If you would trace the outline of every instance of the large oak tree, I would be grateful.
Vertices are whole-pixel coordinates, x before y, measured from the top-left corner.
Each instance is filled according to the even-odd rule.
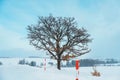
[[[28,33],[28,38],[30,42],[30,44],[34,46],[36,48],[40,50],[42,49],[48,51],[51,56],[55,59],[57,60],[57,67],[60,71],[61,67],[60,66],[61,60],[70,60],[68,59],[72,58],[77,57],[89,52],[91,50],[88,47],[88,43],[91,42],[90,35],[91,34],[88,34],[86,29],[78,27],[77,22],[76,22],[74,17],[55,17],[51,15],[50,15],[46,17],[42,17],[44,16],[39,17],[38,22],[36,25],[30,25],[27,27]],[[72,54],[72,57],[71,56]],[[69,57],[66,57],[67,56]]]

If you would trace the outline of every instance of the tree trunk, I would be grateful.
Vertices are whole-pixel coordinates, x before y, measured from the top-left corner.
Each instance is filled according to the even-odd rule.
[[[57,61],[57,69],[60,70],[61,70],[61,60],[59,58]]]

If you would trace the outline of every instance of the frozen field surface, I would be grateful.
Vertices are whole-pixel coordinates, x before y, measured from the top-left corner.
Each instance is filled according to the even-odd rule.
[[[39,68],[40,67],[34,67],[27,65],[19,65],[18,63],[20,59],[18,58],[0,58],[0,60],[3,64],[4,65],[0,65],[0,80],[75,80],[76,76],[76,72],[75,68],[62,68],[62,70],[60,70],[60,71],[56,69],[56,66],[47,66],[47,68],[45,72],[43,67]],[[80,67],[79,72],[80,72],[79,76],[79,80],[120,80],[120,65],[119,67],[117,66],[111,66],[109,67],[97,67],[97,69],[101,74],[101,76],[99,77],[92,76],[91,73],[93,71],[92,67]],[[31,59],[27,59],[28,61],[33,60],[37,62],[38,64],[39,62],[40,61],[44,61],[40,59],[35,59],[29,58]],[[48,59],[47,61],[49,61]]]

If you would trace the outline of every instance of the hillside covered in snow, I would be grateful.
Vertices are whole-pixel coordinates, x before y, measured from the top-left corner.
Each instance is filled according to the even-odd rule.
[[[56,65],[52,64],[54,65],[52,66],[48,64],[46,66],[46,70],[44,70],[44,66],[38,67],[41,63],[42,61],[44,64],[44,59],[34,58],[26,58],[25,60],[29,62],[34,61],[38,62],[37,63],[36,66],[22,65],[18,64],[20,59],[22,58],[0,58],[0,61],[4,64],[0,65],[0,80],[75,80],[76,76],[76,72],[75,67],[62,67],[62,70],[58,70],[56,69]],[[92,73],[93,71],[92,67],[80,67],[79,70],[80,74],[79,75],[79,80],[119,80],[120,78],[120,66],[98,66],[96,69],[100,72],[101,76],[100,77],[96,77],[91,75],[91,71]],[[53,60],[52,61],[48,59],[47,58],[46,63],[50,63],[48,62],[50,61],[54,63],[56,62]]]

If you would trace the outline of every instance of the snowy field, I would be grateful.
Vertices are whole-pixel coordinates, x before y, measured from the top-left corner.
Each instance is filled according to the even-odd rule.
[[[75,68],[62,68],[62,70],[60,70],[60,71],[56,69],[56,66],[51,66],[47,65],[47,68],[45,72],[43,67],[39,68],[41,67],[34,67],[27,65],[20,65],[18,64],[19,60],[22,60],[18,58],[0,58],[0,62],[4,63],[2,64],[4,65],[0,65],[0,80],[75,80],[76,76],[76,72]],[[91,73],[93,71],[92,67],[80,67],[79,72],[80,72],[79,76],[79,80],[120,80],[120,66],[118,67],[119,66],[104,67],[100,66],[102,67],[97,67],[97,69],[101,74],[101,76],[99,77],[92,76]],[[41,63],[39,62],[44,62],[44,59],[34,58],[35,59],[31,58],[27,58],[25,59],[29,61],[28,62],[32,61],[36,61],[38,66]],[[52,60],[47,59],[47,63],[48,62]]]

